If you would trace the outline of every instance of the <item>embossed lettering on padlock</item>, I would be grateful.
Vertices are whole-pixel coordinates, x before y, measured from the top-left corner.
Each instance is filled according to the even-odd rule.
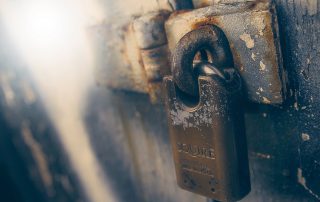
[[[250,182],[246,141],[243,114],[241,103],[241,79],[238,73],[232,68],[225,68],[221,70],[215,69],[212,74],[207,74],[200,71],[200,76],[195,73],[193,78],[197,78],[198,100],[190,102],[190,96],[181,90],[173,77],[169,76],[164,79],[164,83],[166,92],[166,102],[170,135],[174,158],[176,174],[178,185],[182,188],[201,195],[220,201],[230,201],[239,200],[245,196],[250,190]],[[195,45],[195,49],[200,48]]]

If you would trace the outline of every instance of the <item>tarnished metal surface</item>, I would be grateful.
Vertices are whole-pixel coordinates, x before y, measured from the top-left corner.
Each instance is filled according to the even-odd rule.
[[[167,93],[166,99],[169,129],[175,164],[177,181],[180,187],[195,193],[220,201],[232,201],[239,200],[249,193],[250,189],[250,182],[246,141],[244,125],[243,112],[241,104],[241,81],[240,76],[233,75],[238,73],[234,71],[230,78],[234,78],[228,82],[224,79],[216,75],[210,76],[204,75],[199,77],[199,102],[194,106],[189,106],[185,104],[189,101],[180,96],[176,89],[174,81],[172,77],[165,77],[164,81]]]
[[[235,66],[240,72],[245,84],[246,90],[248,94],[248,98],[252,101],[267,104],[281,104],[284,100],[286,92],[286,84],[285,73],[282,66],[282,57],[280,52],[280,48],[278,30],[278,25],[274,8],[269,2],[258,1],[256,2],[247,2],[227,4],[216,4],[213,6],[202,8],[190,11],[173,13],[166,23],[166,29],[168,40],[169,49],[172,51],[180,39],[187,33],[204,25],[212,24],[221,28],[227,37],[230,44],[234,60]]]
[[[114,89],[128,90],[143,93],[149,93],[152,102],[158,102],[161,98],[161,90],[160,86],[163,75],[169,74],[170,70],[168,63],[168,53],[167,40],[164,28],[164,23],[170,13],[164,10],[163,11],[151,12],[135,19],[132,17],[122,22],[112,26],[106,24],[92,28],[91,32],[96,53],[97,62],[96,66],[96,79],[99,84]]]
[[[164,23],[168,16],[169,16],[170,12],[166,11],[160,11],[158,12],[151,12],[140,17],[134,20],[133,24],[134,30],[136,37],[137,42],[140,49],[149,49],[164,45],[167,43],[167,40],[164,28]]]
[[[132,26],[132,24],[126,21],[121,23],[116,23],[111,26],[108,23],[101,26],[92,27],[91,30],[93,44],[95,52],[96,61],[95,76],[99,85],[106,86],[112,88],[128,90],[133,90],[137,92],[147,92],[147,83],[141,59],[140,50],[138,46]]]
[[[142,16],[134,20],[133,24],[136,37],[140,51],[142,63],[145,73],[147,79],[148,91],[151,101],[155,103],[161,101],[161,91],[162,79],[164,75],[170,74],[170,67],[168,59],[168,51],[167,40],[164,28],[164,24],[169,15],[169,11],[161,11],[157,12],[152,12]]]
[[[155,103],[161,101],[162,99],[162,90],[161,92],[162,80],[163,76],[166,75],[170,74],[170,67],[168,57],[168,47],[165,43],[165,45],[148,50],[142,50],[140,51],[147,79],[148,85],[148,91],[151,101]]]
[[[128,8],[124,9],[121,2],[115,3],[115,9],[121,7],[120,15],[116,16],[111,16],[104,22],[90,28],[90,34],[93,46],[96,52],[95,54],[96,60],[95,75],[97,83],[108,88],[126,90],[143,93],[148,93],[153,102],[158,102],[160,99],[160,85],[152,82],[157,77],[159,77],[159,71],[168,74],[167,47],[167,43],[166,34],[164,30],[164,22],[167,18],[170,12],[181,9],[192,8],[191,1],[162,0],[158,1],[152,1],[144,2],[126,1],[127,7]],[[167,68],[167,70],[160,70],[160,67]]]
[[[209,54],[211,58],[215,58],[211,63],[222,70],[228,68],[233,68],[233,61],[232,56],[228,42],[225,36],[221,30],[217,27],[213,25],[206,25],[208,26],[203,26],[198,29],[189,32],[180,39],[172,54],[172,71],[174,80],[179,89],[188,94],[194,96],[198,96],[198,79],[194,72],[194,58],[197,53],[201,51],[206,51],[207,60]]]

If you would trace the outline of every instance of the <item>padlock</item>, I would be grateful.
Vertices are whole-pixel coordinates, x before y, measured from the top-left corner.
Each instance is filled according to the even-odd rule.
[[[243,111],[242,106],[242,88],[240,75],[232,66],[232,56],[230,54],[227,40],[219,28],[212,26],[205,26],[197,30],[187,33],[179,42],[173,54],[172,68],[173,76],[164,77],[164,84],[166,92],[166,103],[170,136],[174,159],[177,182],[180,187],[189,191],[220,201],[238,201],[250,192],[250,180]],[[194,55],[203,48],[211,54],[213,59],[211,62],[193,64]]]

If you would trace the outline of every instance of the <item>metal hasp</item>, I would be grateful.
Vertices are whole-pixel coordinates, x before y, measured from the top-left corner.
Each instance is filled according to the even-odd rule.
[[[166,22],[165,26],[169,48],[171,52],[182,37],[187,33],[204,25],[215,25],[222,29],[229,41],[234,61],[234,65],[239,71],[244,82],[244,86],[249,100],[260,103],[277,105],[283,103],[286,93],[286,74],[283,68],[280,48],[277,17],[274,5],[267,1],[257,1],[233,2],[228,4],[227,1],[224,3],[218,3],[211,6],[183,12],[174,12]]]
[[[125,90],[149,94],[151,102],[156,103],[161,100],[161,88],[163,76],[170,73],[168,57],[168,49],[166,35],[164,28],[164,23],[171,11],[166,10],[157,10],[144,13],[133,13],[128,16],[119,16],[108,23],[105,22],[90,28],[90,35],[95,52],[95,79],[99,85],[114,89]]]
[[[209,25],[190,32],[183,36],[175,48],[172,57],[172,68],[173,76],[165,77],[164,82],[166,93],[166,103],[169,129],[175,165],[177,181],[180,187],[195,193],[220,201],[237,201],[250,192],[250,182],[247,150],[245,133],[244,116],[242,109],[243,98],[241,77],[233,67],[233,61],[228,42],[222,31],[218,27]],[[194,63],[195,56],[200,50],[205,50],[207,54],[213,58],[212,63],[206,62]]]

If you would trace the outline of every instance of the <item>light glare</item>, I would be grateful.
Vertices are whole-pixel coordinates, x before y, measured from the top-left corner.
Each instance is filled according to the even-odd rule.
[[[31,5],[26,8],[25,19],[24,17],[20,28],[24,31],[26,39],[31,42],[35,45],[41,47],[50,47],[56,43],[60,43],[64,41],[68,36],[68,29],[67,24],[68,16],[63,12],[59,9],[53,6],[37,4],[35,5]]]

